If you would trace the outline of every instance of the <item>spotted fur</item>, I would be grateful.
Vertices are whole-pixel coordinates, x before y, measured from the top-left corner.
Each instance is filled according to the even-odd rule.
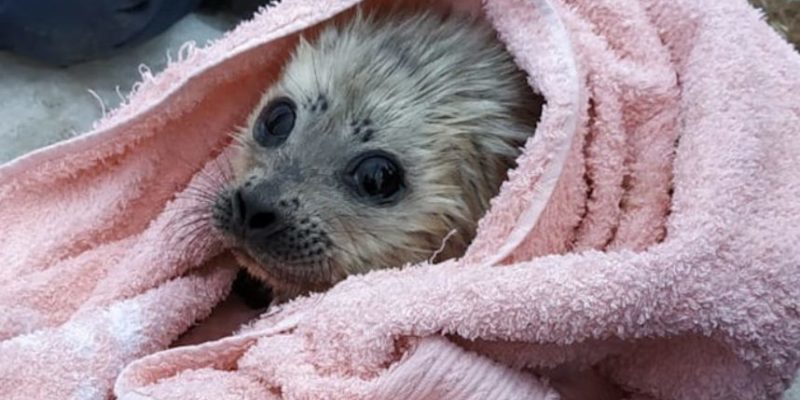
[[[294,221],[288,229],[264,244],[238,244],[240,254],[253,274],[290,294],[324,289],[347,276],[378,268],[397,267],[430,259],[438,249],[437,260],[461,255],[475,235],[477,223],[488,207],[527,138],[533,134],[544,100],[532,92],[524,76],[488,25],[470,16],[429,12],[395,12],[378,17],[358,11],[348,21],[324,28],[313,41],[301,38],[279,81],[267,91],[238,139],[243,149],[234,164],[236,180],[230,188],[222,192],[216,206],[217,225],[225,231],[231,191],[240,185],[255,185],[276,198],[282,209]],[[397,204],[382,207],[363,203],[343,185],[341,177],[349,161],[369,150],[381,150],[394,155],[406,172],[407,191]],[[285,143],[274,149],[261,148],[253,139],[251,129],[261,109],[280,95],[292,98],[298,106],[295,128]]]

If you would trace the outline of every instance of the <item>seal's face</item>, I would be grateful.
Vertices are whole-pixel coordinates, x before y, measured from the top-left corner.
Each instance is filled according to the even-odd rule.
[[[358,15],[348,25],[325,29],[313,45],[302,40],[279,81],[265,95],[238,139],[242,150],[234,163],[235,182],[221,192],[214,207],[215,224],[233,239],[238,254],[251,273],[280,288],[297,291],[323,289],[350,274],[427,260],[434,256],[445,258],[461,254],[475,233],[477,222],[498,190],[524,139],[533,132],[542,101],[529,90],[522,75],[489,30],[472,21],[427,15],[397,16],[378,21]]]

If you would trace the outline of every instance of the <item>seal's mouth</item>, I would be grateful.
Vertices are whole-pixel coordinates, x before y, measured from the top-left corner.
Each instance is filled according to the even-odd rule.
[[[233,254],[237,261],[245,267],[251,270],[255,269],[258,270],[264,270],[264,267],[248,254],[245,250],[235,248],[230,250],[232,254]]]
[[[232,248],[231,252],[239,263],[253,276],[257,278],[272,287],[286,288],[301,285],[301,283],[309,283],[304,281],[295,282],[295,280],[289,279],[289,275],[280,272],[287,272],[289,269],[284,265],[278,263],[274,264],[273,263],[267,264],[260,262],[246,251],[246,249],[238,248]]]
[[[259,262],[248,254],[246,250],[232,247],[231,252],[239,264],[246,269],[249,274],[266,284],[273,287],[277,284],[279,284],[269,271],[268,267]]]

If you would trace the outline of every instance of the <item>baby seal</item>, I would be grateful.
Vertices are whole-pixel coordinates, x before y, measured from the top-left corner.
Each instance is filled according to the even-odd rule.
[[[232,162],[234,181],[220,192],[213,208],[214,224],[231,239],[237,256],[251,274],[269,284],[282,297],[323,290],[351,274],[461,255],[476,233],[476,227],[538,121],[544,99],[532,92],[525,77],[489,26],[473,17],[430,12],[393,12],[379,17],[358,11],[346,22],[324,27],[314,40],[301,39],[277,82],[268,89],[237,138],[240,150]]]

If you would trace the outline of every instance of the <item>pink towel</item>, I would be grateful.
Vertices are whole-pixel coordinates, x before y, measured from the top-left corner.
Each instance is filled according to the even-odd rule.
[[[800,338],[800,57],[742,0],[492,0],[451,2],[485,14],[547,103],[537,130],[480,226],[479,234],[463,259],[351,277],[328,292],[299,299],[268,313],[230,337],[193,346],[164,349],[226,297],[235,271],[223,245],[198,216],[197,195],[225,178],[221,162],[230,133],[277,74],[299,31],[358,4],[358,0],[288,0],[260,14],[205,50],[187,47],[180,60],[155,77],[148,74],[126,104],[102,120],[92,132],[0,167],[0,356],[0,398],[9,399],[199,399],[340,398],[555,399],[558,395],[543,376],[558,366],[590,367],[634,399],[777,399],[798,370]]]

